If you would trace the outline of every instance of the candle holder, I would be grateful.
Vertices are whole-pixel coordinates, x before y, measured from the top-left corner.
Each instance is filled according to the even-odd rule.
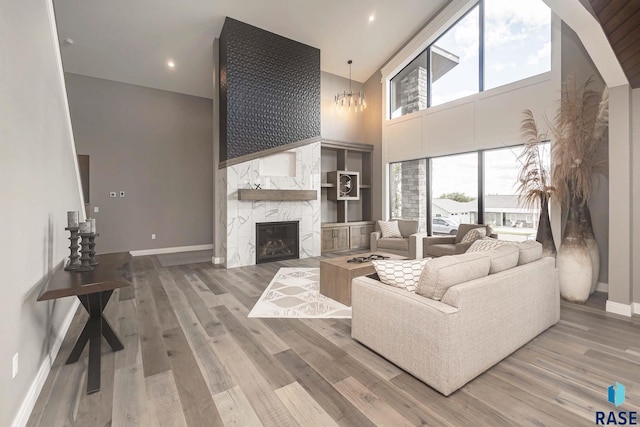
[[[79,259],[80,255],[78,251],[80,247],[78,243],[79,233],[79,227],[66,227],[65,230],[70,231],[70,238],[69,236],[70,244],[69,248],[70,250],[69,263],[65,266],[65,270],[70,271],[76,270],[81,264]]]
[[[89,253],[90,259],[89,263],[92,267],[93,266],[99,265],[99,263],[95,258],[96,253],[95,248],[96,245],[95,240],[96,237],[99,236],[99,233],[92,233],[89,237]]]
[[[91,258],[89,245],[90,243],[90,238],[94,233],[79,233],[81,239],[81,258],[80,256],[81,265],[74,270],[80,272],[92,271],[94,268],[90,263]]]

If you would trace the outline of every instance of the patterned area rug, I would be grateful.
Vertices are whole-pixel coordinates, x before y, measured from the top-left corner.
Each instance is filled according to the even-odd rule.
[[[342,304],[319,293],[319,268],[281,268],[272,280],[248,316],[256,318],[351,318],[351,308]]]

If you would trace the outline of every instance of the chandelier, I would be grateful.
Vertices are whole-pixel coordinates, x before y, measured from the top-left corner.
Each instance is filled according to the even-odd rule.
[[[344,91],[340,93],[340,92],[335,96],[335,100],[336,106],[343,110],[347,106],[350,112],[353,106],[355,111],[362,111],[366,106],[366,97],[364,92],[358,92],[354,93],[352,89],[351,68],[352,60],[348,60],[349,68],[349,92]]]

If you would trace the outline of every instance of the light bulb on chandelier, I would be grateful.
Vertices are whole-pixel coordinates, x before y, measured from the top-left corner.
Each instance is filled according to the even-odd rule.
[[[349,92],[343,91],[342,93],[338,93],[335,97],[336,106],[343,110],[344,110],[345,106],[349,108],[350,112],[353,106],[354,111],[361,111],[366,108],[366,97],[364,93],[360,91],[355,93],[352,90],[351,68],[352,60],[348,60],[349,68]]]

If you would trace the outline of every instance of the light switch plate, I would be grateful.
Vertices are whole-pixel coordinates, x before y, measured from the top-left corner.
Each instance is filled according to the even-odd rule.
[[[93,209],[94,213],[99,213],[99,207],[95,206]]]

